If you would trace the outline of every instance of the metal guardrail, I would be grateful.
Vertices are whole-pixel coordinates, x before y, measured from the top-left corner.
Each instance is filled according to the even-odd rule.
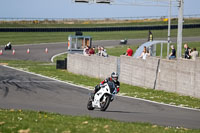
[[[164,25],[160,26],[140,26],[124,27],[104,27],[88,28],[0,28],[0,32],[75,32],[79,31],[84,32],[97,32],[114,31],[125,31],[142,30],[161,30],[168,29],[168,27],[167,25]],[[200,24],[186,24],[188,25],[183,25],[183,28],[200,28]],[[171,25],[171,29],[176,29],[179,27],[176,25]]]

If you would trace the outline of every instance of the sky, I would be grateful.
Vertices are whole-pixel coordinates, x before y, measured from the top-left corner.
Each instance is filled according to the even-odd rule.
[[[144,6],[122,5],[117,5],[95,4],[81,4],[75,3],[71,0],[0,0],[0,18],[92,18],[105,18],[128,17],[134,17],[157,16],[168,16],[168,7],[148,6]],[[200,4],[200,0],[184,0],[184,15],[187,15],[200,14],[200,10],[199,6]],[[178,8],[173,6],[172,11],[172,15],[178,15]],[[132,0],[135,1],[143,1],[141,0]],[[124,1],[128,1],[129,0],[124,0]]]

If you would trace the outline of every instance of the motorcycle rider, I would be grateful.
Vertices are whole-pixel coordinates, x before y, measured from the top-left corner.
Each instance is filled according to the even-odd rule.
[[[98,85],[96,86],[94,90],[94,94],[92,95],[92,99],[94,99],[94,95],[101,89],[101,85],[103,85],[105,83],[110,82],[114,82],[117,93],[119,92],[120,88],[120,82],[118,80],[118,74],[114,72],[111,74],[111,77],[109,77],[104,80]]]

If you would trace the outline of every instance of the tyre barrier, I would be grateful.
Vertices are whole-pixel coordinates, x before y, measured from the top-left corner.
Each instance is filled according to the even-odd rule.
[[[57,60],[56,63],[56,69],[67,69],[67,58],[63,59],[65,60]]]

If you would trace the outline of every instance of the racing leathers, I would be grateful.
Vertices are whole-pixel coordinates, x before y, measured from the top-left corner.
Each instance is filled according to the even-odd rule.
[[[114,80],[110,77],[107,78],[100,83],[100,84],[95,87],[94,91],[94,95],[101,89],[101,85],[104,85],[102,84],[109,82],[107,81],[111,82],[114,82],[116,90],[117,90],[117,94],[119,92],[120,88],[120,82],[118,80]]]

